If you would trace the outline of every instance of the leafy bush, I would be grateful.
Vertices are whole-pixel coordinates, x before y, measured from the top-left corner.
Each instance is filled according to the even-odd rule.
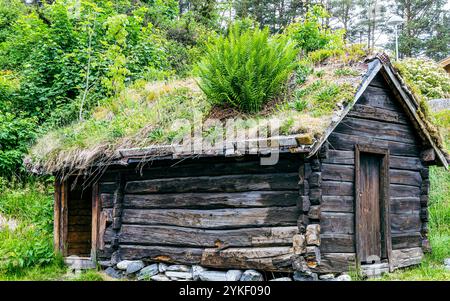
[[[27,152],[29,147],[35,136],[36,119],[32,118],[19,118],[21,117],[10,113],[3,113],[0,109],[0,175],[10,178],[14,176],[20,176],[24,171],[22,164],[23,157]]]
[[[325,26],[320,19],[329,18],[329,14],[322,6],[316,5],[306,13],[306,15],[302,21],[290,24],[285,31],[296,43],[298,47],[306,53],[321,49],[341,49],[344,45],[344,36],[345,32],[342,30],[333,31]]]
[[[440,98],[450,98],[450,76],[437,64],[433,60],[409,58],[398,62],[394,64],[410,87],[416,95],[425,97],[426,100]]]
[[[297,53],[295,46],[287,36],[281,35],[270,37],[269,29],[247,28],[242,22],[236,22],[229,29],[228,36],[215,38],[212,43],[208,46],[205,57],[199,65],[200,87],[213,104],[222,105],[226,104],[246,112],[258,112],[265,103],[279,94],[289,76],[296,66],[295,60]]]
[[[18,16],[9,26],[4,39],[0,44],[0,69],[12,70],[18,74],[20,84],[11,110],[23,112],[29,116],[37,116],[41,124],[44,120],[49,126],[69,123],[85,112],[111,94],[115,94],[127,84],[135,80],[170,68],[164,48],[167,40],[154,29],[149,19],[153,5],[133,5],[127,1],[116,3],[109,1],[89,1],[76,2],[62,0],[47,4],[38,10],[32,7]],[[8,0],[0,0],[2,3]]]

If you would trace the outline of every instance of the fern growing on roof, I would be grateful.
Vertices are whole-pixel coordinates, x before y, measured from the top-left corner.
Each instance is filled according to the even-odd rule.
[[[287,36],[281,35],[271,37],[268,28],[261,29],[249,27],[246,22],[237,22],[230,26],[228,36],[215,38],[208,46],[206,55],[197,68],[200,78],[199,86],[204,92],[212,104],[219,105],[227,104],[244,112],[257,112],[270,100],[279,95],[285,83],[296,66],[297,51],[294,44]]]

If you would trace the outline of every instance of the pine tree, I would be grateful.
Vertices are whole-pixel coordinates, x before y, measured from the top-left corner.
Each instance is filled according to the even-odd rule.
[[[444,10],[446,0],[429,0],[425,1],[419,0],[398,0],[396,8],[397,14],[403,17],[405,21],[399,40],[400,46],[400,53],[407,57],[424,55],[425,54],[430,57],[438,59],[445,57],[449,51],[450,29],[449,16],[449,12]]]

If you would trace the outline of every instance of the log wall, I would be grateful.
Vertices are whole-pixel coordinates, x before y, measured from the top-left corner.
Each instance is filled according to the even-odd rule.
[[[299,231],[297,224],[300,215],[299,172],[302,160],[298,155],[288,155],[281,158],[280,163],[275,166],[261,166],[258,158],[239,160],[228,158],[186,160],[178,163],[160,161],[144,168],[141,173],[134,170],[110,171],[104,175],[99,184],[100,197],[105,226],[102,240],[104,245],[99,255],[100,258],[114,257],[194,264],[213,267],[255,268],[268,270],[289,271],[292,267],[290,259],[292,255],[293,238]]]

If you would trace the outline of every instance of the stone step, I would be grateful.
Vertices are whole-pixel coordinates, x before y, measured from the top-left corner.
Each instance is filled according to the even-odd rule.
[[[94,269],[96,268],[96,264],[90,259],[92,258],[74,256],[70,256],[65,258],[64,257],[64,261],[67,266],[71,269],[76,270],[83,270]]]

